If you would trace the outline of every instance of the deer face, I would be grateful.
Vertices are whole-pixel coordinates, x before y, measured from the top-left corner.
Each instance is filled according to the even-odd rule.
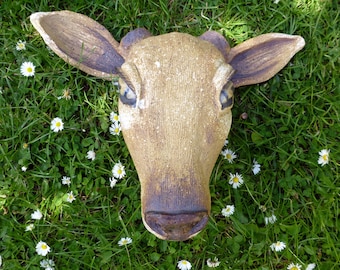
[[[225,62],[223,55],[213,44],[186,34],[172,33],[165,35],[147,38],[133,46],[120,71],[121,98],[119,108],[123,134],[133,159],[141,182],[142,210],[143,220],[147,228],[161,238],[177,240],[186,239],[200,231],[206,224],[210,210],[209,180],[211,172],[231,127],[231,108],[233,104],[233,84],[230,80],[234,69]]]
[[[210,211],[209,179],[214,165],[230,130],[234,87],[262,82],[269,79],[285,66],[294,54],[305,45],[302,37],[275,33],[262,35],[249,40],[231,49],[223,36],[215,32],[207,32],[198,38],[186,34],[174,33],[151,37],[150,33],[143,29],[134,30],[124,37],[119,45],[105,28],[86,16],[68,11],[46,13],[36,13],[31,16],[31,22],[43,37],[48,46],[67,62],[92,75],[109,79],[119,75],[120,93],[119,111],[124,138],[136,167],[141,185],[142,218],[147,229],[161,239],[172,240],[185,240],[195,235],[203,229],[207,222]]]

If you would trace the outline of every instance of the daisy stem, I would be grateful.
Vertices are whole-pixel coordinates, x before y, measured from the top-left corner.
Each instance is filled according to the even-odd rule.
[[[292,257],[296,257],[294,258],[300,262],[298,263],[304,264],[304,262],[302,262],[296,254],[289,248],[286,249],[294,256]]]
[[[129,237],[129,234],[125,224],[120,214],[117,215],[119,215],[119,219],[123,227],[124,231],[127,237],[128,235]]]
[[[257,205],[259,208],[260,206],[260,204],[253,196],[246,183],[245,182],[245,186],[249,194],[253,200]]]
[[[130,256],[129,251],[127,245],[125,245],[125,247],[128,257],[129,261],[130,269],[132,269],[132,265]]]

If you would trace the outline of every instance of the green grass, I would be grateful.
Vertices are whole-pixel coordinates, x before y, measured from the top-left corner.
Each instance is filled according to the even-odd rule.
[[[291,262],[302,264],[304,269],[308,263],[316,263],[316,269],[340,269],[339,223],[340,125],[340,13],[337,1],[306,0],[280,1],[277,5],[270,1],[124,1],[40,1],[5,1],[0,5],[0,65],[0,253],[3,269],[40,269],[40,261],[44,258],[36,253],[35,246],[40,241],[45,241],[52,249],[46,258],[55,260],[55,269],[174,269],[181,258],[190,261],[194,269],[207,269],[206,259],[217,257],[221,263],[219,269],[286,269]],[[197,236],[187,242],[168,242],[159,240],[145,230],[141,220],[138,176],[122,137],[109,134],[109,113],[117,110],[118,95],[112,83],[91,77],[73,68],[47,50],[42,40],[30,23],[28,17],[32,12],[59,10],[67,9],[88,15],[107,27],[118,41],[135,27],[145,27],[155,34],[177,31],[198,35],[210,29],[222,32],[233,46],[262,33],[277,32],[302,35],[306,41],[306,47],[295,56],[288,66],[267,83],[238,89],[233,110],[233,123],[228,146],[239,156],[231,165],[221,157],[217,162],[211,178],[212,214],[206,229]],[[124,165],[127,175],[111,190],[109,183],[112,166],[119,161]],[[246,183],[236,190],[231,188],[228,182],[229,172],[241,172]],[[19,70],[23,61],[32,61],[36,67],[35,77],[23,77]],[[63,119],[65,126],[63,132],[55,133],[50,130],[51,119],[58,116]],[[317,165],[318,151],[330,148],[330,163],[324,166]],[[229,218],[222,217],[221,211],[227,204],[235,204],[236,212]],[[287,246],[282,252],[272,252],[269,246],[279,240],[285,242]],[[261,165],[261,172],[255,176],[250,172],[254,157]],[[278,219],[275,223],[265,226],[263,218],[274,213]],[[119,248],[118,241],[123,237],[132,237],[133,243]],[[16,51],[15,45],[18,40],[26,40],[26,51]],[[44,214],[41,220],[32,221],[30,216],[38,208]],[[65,194],[70,191],[77,196],[73,203],[65,202]],[[86,152],[94,149],[97,155],[94,161],[86,160]],[[60,184],[63,175],[72,177],[70,187]],[[71,89],[71,100],[59,99],[65,89]],[[33,231],[25,231],[26,225],[35,224]],[[244,111],[248,114],[247,120],[239,117]],[[21,171],[22,165],[28,168],[26,172]]]

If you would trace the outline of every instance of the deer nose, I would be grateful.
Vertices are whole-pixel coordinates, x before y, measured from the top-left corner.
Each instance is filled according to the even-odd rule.
[[[155,234],[160,238],[165,240],[182,241],[186,240],[194,236],[200,232],[205,226],[208,221],[209,216],[207,211],[201,211],[197,212],[183,213],[175,214],[171,213],[149,212],[145,213],[144,221],[146,226],[151,232]]]

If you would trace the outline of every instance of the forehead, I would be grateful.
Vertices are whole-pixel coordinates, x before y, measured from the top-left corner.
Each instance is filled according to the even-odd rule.
[[[209,42],[190,35],[189,34],[173,32],[171,33],[147,38],[139,42],[132,47],[126,62],[131,62],[135,64],[139,70],[143,69],[147,71],[155,70],[172,71],[176,70],[179,72],[186,73],[189,71],[204,72],[206,73],[213,72],[224,62],[224,58],[220,51],[215,46]]]

